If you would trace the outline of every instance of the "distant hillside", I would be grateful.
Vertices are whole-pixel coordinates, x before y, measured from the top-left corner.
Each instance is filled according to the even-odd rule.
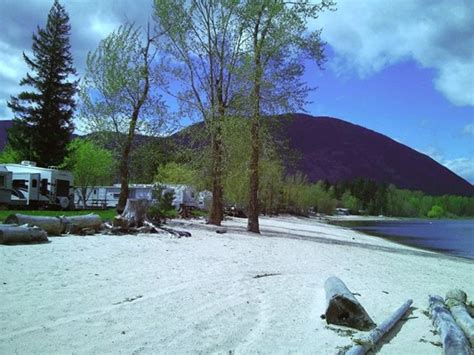
[[[13,121],[11,120],[0,120],[0,150],[3,150],[7,142],[7,130],[12,127]]]
[[[386,136],[365,128],[339,119],[328,117],[315,117],[303,114],[295,114],[278,117],[276,123],[271,131],[276,142],[284,142],[293,154],[283,154],[282,158],[288,172],[292,173],[298,170],[304,173],[310,181],[327,180],[332,183],[352,180],[360,177],[393,184],[400,188],[419,190],[432,195],[452,194],[461,195],[474,195],[474,187],[468,182],[426,155],[397,142]],[[196,140],[190,139],[204,129],[203,123],[198,123],[164,139],[138,136],[135,142],[136,146],[155,139],[178,146],[196,145]],[[5,129],[11,125],[10,121],[0,121],[0,148],[5,145],[6,134]],[[198,140],[197,145],[204,144],[203,140]]]

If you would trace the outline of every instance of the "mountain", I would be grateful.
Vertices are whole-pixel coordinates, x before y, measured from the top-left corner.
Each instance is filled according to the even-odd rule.
[[[13,121],[11,120],[0,120],[0,150],[3,150],[7,142],[7,130],[12,127],[13,123]]]
[[[376,132],[342,120],[330,117],[315,117],[303,114],[294,114],[288,118],[280,117],[283,129],[278,129],[288,140],[289,148],[299,153],[301,158],[297,161],[294,168],[305,173],[310,181],[325,179],[332,183],[342,181],[349,181],[359,177],[367,178],[386,183],[392,183],[398,187],[421,191],[435,195],[449,194],[464,195],[473,195],[474,187],[468,182],[431,158],[388,137]]]
[[[315,117],[304,114],[292,114],[278,117],[271,121],[271,132],[275,141],[284,151],[282,157],[288,173],[303,172],[311,183],[320,180],[327,180],[332,183],[352,180],[361,177],[413,190],[419,190],[432,195],[451,194],[469,196],[474,195],[474,186],[431,158],[388,137],[360,126],[333,117]],[[140,136],[135,141],[135,147],[155,139],[164,144],[171,144],[182,146],[198,148],[205,143],[205,139],[192,139],[192,137],[203,137],[204,124],[200,122],[164,139]],[[0,148],[5,145],[6,132],[4,127],[9,127],[8,121],[0,121]]]

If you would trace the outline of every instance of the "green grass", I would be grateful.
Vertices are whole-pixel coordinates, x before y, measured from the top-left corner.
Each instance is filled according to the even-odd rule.
[[[87,210],[65,211],[39,210],[0,210],[0,221],[2,222],[11,214],[19,213],[22,214],[40,216],[66,216],[83,215],[91,213],[97,214],[101,217],[103,221],[110,220],[117,214],[115,209],[108,209],[104,210]]]

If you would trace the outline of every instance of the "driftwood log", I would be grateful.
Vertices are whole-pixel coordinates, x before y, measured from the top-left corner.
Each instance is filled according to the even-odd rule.
[[[150,201],[146,199],[128,199],[124,210],[121,216],[126,220],[129,227],[139,227],[143,226],[143,222],[147,219],[147,212],[150,206]]]
[[[471,354],[469,342],[460,327],[456,323],[453,317],[445,305],[442,297],[434,295],[429,297],[429,309],[431,318],[436,329],[440,335],[445,355],[469,355]]]
[[[84,230],[93,231],[97,232],[101,229],[102,221],[101,217],[99,215],[91,213],[92,214],[73,216],[65,216],[61,218],[64,226],[64,232],[72,234],[82,234]]]
[[[18,213],[9,215],[4,222],[6,224],[28,225],[30,227],[38,227],[42,229],[48,233],[48,235],[61,235],[64,231],[64,226],[61,218],[59,217],[36,216],[21,214]]]
[[[325,316],[326,322],[329,324],[341,325],[361,330],[370,330],[376,326],[373,321],[362,306],[356,299],[343,282],[338,277],[330,277],[325,281],[325,286],[327,305]]]
[[[10,225],[6,226],[4,225],[0,225],[0,244],[9,244],[32,243],[48,242],[47,233],[43,230],[35,227],[21,226],[14,226]]]
[[[446,300],[446,304],[456,322],[463,331],[470,343],[471,347],[474,347],[474,319],[470,315],[466,306],[467,298],[466,293],[459,289],[455,289],[448,292],[445,299]]]
[[[347,351],[345,355],[362,355],[366,354],[369,350],[374,350],[379,342],[399,321],[408,310],[413,302],[412,300],[408,300],[399,308],[387,319],[382,323],[374,329],[365,337],[354,340],[357,344]]]

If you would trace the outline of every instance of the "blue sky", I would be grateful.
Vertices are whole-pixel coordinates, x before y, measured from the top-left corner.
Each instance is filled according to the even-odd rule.
[[[327,61],[324,72],[308,62],[305,78],[309,85],[319,87],[308,98],[313,102],[306,108],[309,114],[337,117],[377,131],[430,156],[474,184],[474,2],[470,0],[338,0],[337,11],[323,14],[317,21],[310,23],[311,28],[323,28],[322,36],[327,43]],[[30,52],[32,35],[38,25],[44,25],[52,0],[0,0],[0,119],[10,119],[11,115],[6,106],[6,100],[20,91],[18,83],[27,70],[21,56],[23,51]],[[86,52],[95,48],[100,40],[127,19],[143,25],[149,18],[151,10],[151,0],[63,0],[72,23],[72,50],[79,73],[83,74]]]

